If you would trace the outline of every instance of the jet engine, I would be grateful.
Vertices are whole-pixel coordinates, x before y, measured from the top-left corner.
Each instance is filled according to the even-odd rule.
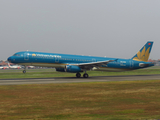
[[[65,67],[65,71],[68,72],[76,73],[80,72],[84,72],[83,71],[79,66],[67,65]]]

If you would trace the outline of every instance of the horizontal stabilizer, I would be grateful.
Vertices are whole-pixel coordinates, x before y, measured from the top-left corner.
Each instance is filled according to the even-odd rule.
[[[143,63],[139,63],[139,66],[142,67],[146,67],[151,65],[151,66],[155,64],[156,63],[149,63],[147,64]]]

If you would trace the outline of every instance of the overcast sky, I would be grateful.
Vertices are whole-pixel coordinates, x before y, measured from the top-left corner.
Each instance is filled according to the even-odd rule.
[[[160,0],[0,0],[0,60],[6,60],[10,56],[17,52],[29,50],[30,51],[48,52],[55,53],[77,54],[86,55],[103,56],[119,58],[130,58],[134,56],[147,41],[154,41],[154,43],[150,57],[152,59],[160,59]]]

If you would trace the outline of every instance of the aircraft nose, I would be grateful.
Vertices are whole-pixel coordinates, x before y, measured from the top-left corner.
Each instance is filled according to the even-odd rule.
[[[12,59],[11,58],[10,56],[7,60],[8,60],[10,63]]]

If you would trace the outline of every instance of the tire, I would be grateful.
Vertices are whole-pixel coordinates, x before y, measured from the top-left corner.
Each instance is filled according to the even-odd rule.
[[[23,70],[24,75],[26,72],[26,70]]]
[[[81,76],[80,72],[79,74],[78,72],[76,75],[77,78],[80,78]]]
[[[84,78],[88,78],[89,76],[86,72],[83,76]]]

